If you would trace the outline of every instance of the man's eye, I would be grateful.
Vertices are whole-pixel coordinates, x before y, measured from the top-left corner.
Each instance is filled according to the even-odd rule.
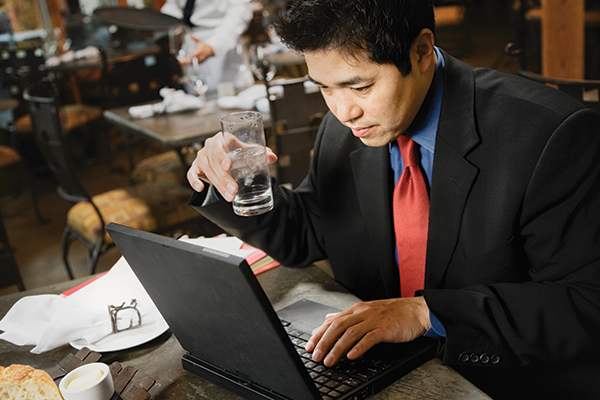
[[[357,87],[352,88],[352,90],[353,90],[360,93],[367,91],[370,87],[370,84],[369,86]]]

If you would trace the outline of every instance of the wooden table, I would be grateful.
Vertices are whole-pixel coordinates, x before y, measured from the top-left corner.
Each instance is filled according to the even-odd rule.
[[[183,369],[180,358],[184,351],[175,337],[169,331],[148,343],[134,348],[110,353],[104,353],[100,361],[109,364],[118,361],[124,366],[132,366],[139,369],[134,381],[147,376],[155,379],[156,383],[150,390],[153,399],[183,399],[188,398],[218,400],[241,399],[238,396]],[[305,269],[295,269],[284,267],[278,267],[260,274],[258,280],[276,309],[280,309],[303,298],[319,302],[337,308],[345,308],[357,300],[354,296],[345,291],[339,284],[317,267],[313,266]],[[442,365],[438,359],[432,359],[369,399],[375,400],[418,399],[459,400],[490,399],[487,396],[450,367]],[[53,367],[68,354],[74,354],[76,350],[67,345],[39,355],[30,353],[32,346],[19,347],[7,342],[0,340],[0,362],[4,367],[14,363],[28,365],[47,370]],[[7,295],[0,298],[0,317],[5,315],[12,305],[21,297],[38,294],[54,294],[61,293],[86,279],[80,279],[38,289]]]

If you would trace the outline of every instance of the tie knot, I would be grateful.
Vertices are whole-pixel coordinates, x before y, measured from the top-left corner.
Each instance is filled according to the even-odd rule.
[[[400,135],[397,140],[402,159],[405,167],[411,167],[420,165],[420,158],[419,145],[411,139],[404,135]]]

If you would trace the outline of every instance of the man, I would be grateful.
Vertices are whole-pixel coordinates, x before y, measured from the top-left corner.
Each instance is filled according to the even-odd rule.
[[[328,257],[337,280],[365,301],[328,318],[307,344],[314,358],[330,366],[344,355],[354,359],[378,342],[406,342],[423,335],[439,337],[442,361],[452,366],[495,398],[587,398],[598,393],[598,337],[600,331],[600,116],[559,91],[489,69],[474,69],[434,47],[433,7],[426,0],[298,0],[277,28],[284,42],[304,54],[311,78],[320,88],[331,111],[321,123],[308,176],[293,192],[274,184],[275,208],[265,215],[251,218],[234,217],[229,204],[238,188],[227,172],[232,163],[223,151],[221,134],[206,142],[187,175],[197,193],[189,203],[229,232],[265,250],[286,266],[303,266]],[[420,166],[429,194],[426,263],[420,290],[402,296],[406,227],[394,233],[393,189],[402,172],[399,144],[407,137],[420,145]]]

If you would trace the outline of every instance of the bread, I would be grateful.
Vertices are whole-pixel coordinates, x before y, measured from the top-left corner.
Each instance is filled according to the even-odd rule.
[[[0,367],[0,399],[5,400],[62,400],[62,397],[57,386],[50,376],[45,371],[34,368],[30,366],[14,364],[6,368]]]

